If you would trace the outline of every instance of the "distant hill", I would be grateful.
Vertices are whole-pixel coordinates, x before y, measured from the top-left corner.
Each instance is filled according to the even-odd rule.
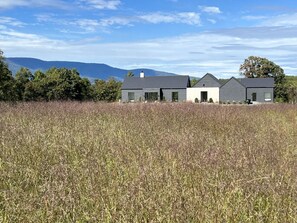
[[[139,75],[140,71],[144,71],[146,76],[161,76],[176,75],[176,74],[159,71],[148,69],[141,68],[132,70],[128,70],[117,68],[112,67],[105,64],[93,63],[70,62],[66,61],[44,61],[39,59],[31,58],[11,57],[5,59],[9,67],[14,75],[21,67],[25,67],[29,69],[33,73],[38,70],[42,70],[43,72],[53,67],[60,68],[64,68],[71,69],[75,68],[80,74],[82,77],[86,77],[92,80],[97,79],[101,79],[106,80],[113,77],[119,80],[123,80],[126,75],[129,71],[133,71],[134,75]]]

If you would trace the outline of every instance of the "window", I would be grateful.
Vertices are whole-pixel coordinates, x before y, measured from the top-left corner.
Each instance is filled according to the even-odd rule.
[[[133,102],[134,102],[135,98],[135,93],[133,92],[128,92],[128,101]]]
[[[172,101],[174,102],[178,102],[179,98],[178,97],[178,92],[172,92]]]
[[[264,100],[267,101],[272,101],[272,94],[269,92],[265,92],[264,95]]]
[[[252,101],[257,101],[257,93],[252,93]]]
[[[158,92],[145,92],[145,100],[148,101],[157,101],[158,99]]]

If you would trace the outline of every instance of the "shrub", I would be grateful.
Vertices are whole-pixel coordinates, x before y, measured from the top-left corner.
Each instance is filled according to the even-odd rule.
[[[199,103],[199,99],[197,98],[195,98],[195,103]]]
[[[213,103],[213,99],[211,97],[209,100],[209,103]]]

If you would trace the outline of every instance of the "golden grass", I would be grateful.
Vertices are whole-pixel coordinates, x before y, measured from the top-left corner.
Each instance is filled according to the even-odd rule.
[[[0,222],[297,222],[297,106],[289,105],[245,106],[209,106],[193,104],[108,104],[96,103],[57,102],[53,103],[40,103],[0,104]]]

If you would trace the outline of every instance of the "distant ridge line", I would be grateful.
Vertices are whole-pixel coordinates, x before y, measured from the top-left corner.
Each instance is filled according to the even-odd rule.
[[[130,70],[135,76],[139,75],[141,71],[144,71],[146,76],[167,76],[178,75],[178,74],[144,68],[134,69],[129,70],[113,67],[103,63],[90,63],[70,61],[47,61],[36,58],[24,57],[7,57],[6,61],[8,64],[9,68],[14,75],[21,67],[26,67],[33,73],[38,70],[40,70],[44,72],[49,69],[53,67],[60,68],[75,69],[79,72],[82,77],[86,77],[92,79],[101,79],[106,80],[110,78],[114,78],[122,81]]]

